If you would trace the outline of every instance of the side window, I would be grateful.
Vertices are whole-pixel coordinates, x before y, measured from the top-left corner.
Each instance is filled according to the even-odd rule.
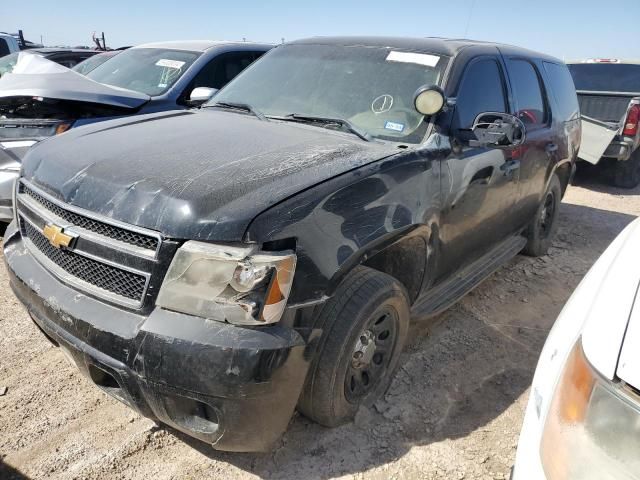
[[[11,53],[10,48],[8,43],[5,39],[1,38],[0,39],[0,57],[7,55]]]
[[[555,100],[558,106],[558,115],[563,121],[571,120],[578,117],[579,113],[579,106],[575,86],[571,75],[567,66],[548,62],[544,62],[543,65],[549,79],[551,89]]]
[[[206,87],[219,89],[223,87],[237,75],[254,61],[260,55],[256,52],[235,52],[220,55],[209,62],[196,76],[190,85],[188,90],[198,87]]]
[[[544,126],[548,120],[548,114],[545,103],[538,74],[533,64],[526,60],[514,59],[510,59],[507,64],[515,101],[516,110],[516,114],[530,130]]]
[[[456,107],[453,124],[455,129],[470,129],[477,115],[484,112],[507,112],[503,77],[499,64],[494,59],[483,59],[470,64],[464,72],[456,97]]]

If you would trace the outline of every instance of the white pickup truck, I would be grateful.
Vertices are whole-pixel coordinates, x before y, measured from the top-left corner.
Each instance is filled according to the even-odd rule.
[[[613,59],[592,59],[579,62],[569,62],[568,66],[573,77],[579,100],[582,119],[582,143],[579,154],[579,158],[592,164],[602,164],[606,170],[610,171],[613,182],[618,187],[633,188],[640,184],[640,61],[633,61]]]

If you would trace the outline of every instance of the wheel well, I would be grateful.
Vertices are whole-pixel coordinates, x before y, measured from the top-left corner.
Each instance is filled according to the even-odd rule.
[[[411,302],[415,301],[420,291],[426,267],[426,257],[427,247],[425,239],[421,236],[412,236],[394,243],[366,260],[361,264],[368,267],[387,274],[393,277],[405,287],[409,296]]]
[[[562,189],[562,193],[563,197],[568,187],[571,175],[571,163],[564,163],[556,169],[555,173],[558,177],[560,181]]]

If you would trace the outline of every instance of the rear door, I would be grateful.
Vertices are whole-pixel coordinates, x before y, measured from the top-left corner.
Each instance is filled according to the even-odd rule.
[[[538,66],[533,60],[523,57],[512,56],[505,58],[513,99],[512,113],[524,123],[526,130],[526,141],[520,148],[519,156],[520,162],[520,178],[517,204],[515,210],[523,228],[535,215],[543,194],[546,190],[547,173],[551,164],[557,162],[559,149],[558,139],[554,138],[553,119],[548,95]]]

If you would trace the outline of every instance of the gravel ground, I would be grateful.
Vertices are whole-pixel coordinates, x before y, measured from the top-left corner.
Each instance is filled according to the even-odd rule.
[[[530,381],[547,332],[576,285],[613,238],[640,213],[640,189],[626,191],[604,186],[593,173],[581,176],[565,197],[558,236],[548,256],[537,259],[518,256],[447,312],[434,319],[413,322],[412,341],[403,354],[402,367],[387,394],[373,409],[360,411],[354,423],[335,429],[325,429],[299,416],[294,418],[278,449],[268,454],[233,454],[218,452],[177,432],[157,426],[91,386],[37,330],[8,288],[4,264],[0,271],[0,478],[120,478],[124,479],[217,478],[242,479],[255,478],[304,479],[347,478],[395,479],[506,479],[514,457]]]

